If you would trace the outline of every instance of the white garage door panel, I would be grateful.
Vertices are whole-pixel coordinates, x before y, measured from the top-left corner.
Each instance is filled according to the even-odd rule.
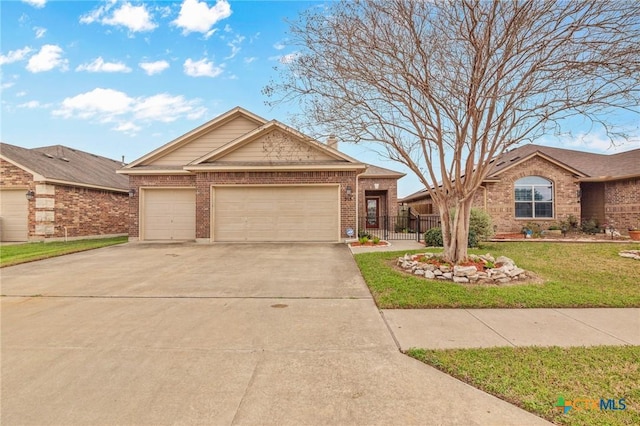
[[[332,242],[337,241],[339,232],[339,203],[338,186],[240,187],[214,187],[213,207],[214,211],[214,241],[233,242],[250,241],[254,242],[303,241],[322,241]]]
[[[190,240],[195,239],[195,189],[144,189],[144,240]]]
[[[27,190],[0,190],[0,237],[1,241],[28,241],[28,201],[25,195]]]

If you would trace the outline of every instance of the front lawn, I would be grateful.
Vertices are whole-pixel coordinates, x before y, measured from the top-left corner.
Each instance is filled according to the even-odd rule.
[[[407,354],[474,386],[557,424],[570,425],[639,425],[640,421],[640,346],[598,346],[600,347],[547,348],[533,347],[439,350],[410,349]],[[599,410],[600,399],[615,400],[616,410]],[[569,401],[575,406],[567,412],[556,407],[559,397],[564,398],[564,404],[569,405]],[[621,410],[620,399],[624,399],[625,410]],[[594,400],[598,402],[598,408],[594,406]]]
[[[111,238],[95,239],[77,240],[65,242],[40,242],[10,245],[4,245],[0,247],[0,267],[4,267],[37,260],[98,248],[127,242],[128,238],[126,236]]]
[[[557,243],[514,242],[510,243],[484,243],[481,248],[469,251],[477,254],[490,253],[496,257],[502,255],[512,258],[519,267],[533,272],[544,280],[544,284],[497,286],[464,285],[415,277],[394,269],[394,261],[406,252],[384,252],[366,253],[355,255],[356,261],[379,307],[387,309],[400,308],[539,308],[562,307],[640,307],[640,261],[619,257],[618,251],[638,248],[638,244],[590,243]],[[424,252],[426,249],[411,253]]]

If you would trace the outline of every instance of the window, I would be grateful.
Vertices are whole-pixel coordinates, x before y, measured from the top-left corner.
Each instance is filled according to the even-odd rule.
[[[552,182],[544,178],[537,176],[530,176],[519,179],[515,183],[515,218],[553,218],[553,186]]]

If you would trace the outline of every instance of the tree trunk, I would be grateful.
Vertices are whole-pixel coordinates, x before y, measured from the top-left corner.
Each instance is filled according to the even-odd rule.
[[[462,201],[456,200],[450,203],[445,202],[443,206],[439,205],[443,237],[444,253],[443,252],[444,259],[453,263],[458,263],[467,259],[467,251],[469,227],[469,221],[472,202],[472,197]]]

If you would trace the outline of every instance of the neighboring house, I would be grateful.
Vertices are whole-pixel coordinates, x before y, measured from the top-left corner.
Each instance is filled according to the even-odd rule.
[[[128,201],[128,178],[117,174],[116,170],[122,167],[122,163],[106,158],[60,145],[28,149],[0,142],[0,241],[33,241],[127,235]]]
[[[525,224],[531,221],[546,227],[573,216],[580,222],[591,219],[596,220],[601,225],[611,225],[624,234],[629,227],[637,226],[640,219],[640,149],[607,155],[529,144],[511,150],[492,160],[493,168],[474,197],[474,206],[483,208],[491,215],[497,233],[520,232]],[[437,213],[426,190],[425,189],[399,200],[419,213]]]
[[[380,212],[396,213],[397,207],[396,181],[402,174],[364,164],[338,151],[334,137],[323,144],[275,120],[268,121],[244,109],[237,107],[129,164],[117,173],[129,175],[131,192],[129,240],[194,240],[202,242],[342,241],[357,233],[357,218],[368,199],[375,199]]]

